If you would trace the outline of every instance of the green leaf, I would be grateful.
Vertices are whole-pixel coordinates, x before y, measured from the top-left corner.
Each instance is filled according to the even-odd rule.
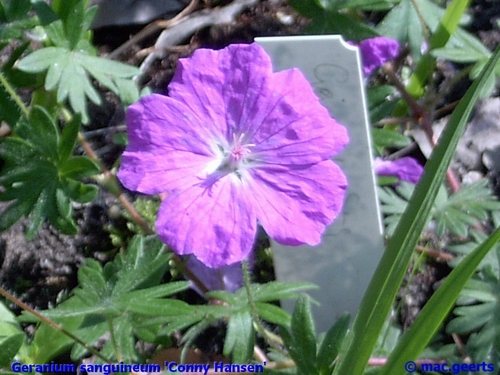
[[[33,4],[33,8],[41,22],[42,25],[47,25],[57,20],[58,18],[57,14],[52,10],[48,4],[43,1],[34,1]]]
[[[83,156],[75,156],[68,159],[59,166],[59,171],[61,175],[67,178],[74,179],[81,179],[81,178],[94,176],[100,172],[100,168],[94,161],[87,157]]]
[[[12,137],[8,137],[0,140],[0,157],[10,164],[15,164],[20,161],[24,162],[34,158],[35,152],[32,145],[24,140],[17,138]]]
[[[31,4],[30,0],[8,0],[3,2],[4,4],[3,8],[6,19],[6,21],[13,21],[13,20],[25,18],[31,8]]]
[[[326,17],[326,32],[333,34],[340,34],[347,40],[358,42],[364,39],[374,37],[379,35],[375,30],[368,26],[355,20],[349,16],[342,13],[336,12],[329,12]]]
[[[104,84],[111,81],[108,79],[123,78],[129,78],[140,73],[140,70],[136,67],[115,61],[103,58],[83,54],[79,54],[79,61],[95,78]]]
[[[306,18],[315,19],[322,16],[325,12],[323,8],[318,5],[316,1],[312,0],[288,0],[289,5]]]
[[[296,298],[298,293],[303,291],[317,288],[315,284],[300,282],[289,283],[279,282],[268,282],[270,283],[254,285],[253,295],[256,302],[263,302],[274,301],[284,299]]]
[[[403,148],[408,146],[411,144],[411,140],[406,136],[396,131],[392,130],[385,129],[373,128],[372,130],[373,140],[376,146],[383,148],[391,147],[392,148]]]
[[[67,54],[61,54],[60,58],[58,63],[52,64],[48,67],[47,73],[45,79],[45,84],[44,86],[47,91],[51,91],[55,89],[60,83],[63,74],[67,68],[70,61],[70,56]]]
[[[453,0],[450,5],[447,6],[445,13],[441,20],[437,29],[433,34],[429,42],[430,51],[435,49],[444,47],[457,28],[461,19],[471,0]],[[429,77],[434,73],[435,59],[430,53],[424,56],[419,63],[414,73],[411,75],[409,84],[407,86],[407,92],[416,97],[420,97],[423,93]]]
[[[142,289],[157,285],[160,281],[166,270],[169,258],[164,252],[165,245],[155,236],[147,237],[139,236],[135,236],[129,245],[125,256],[118,256],[114,262],[117,267],[123,271],[118,274],[118,279],[113,291],[113,295],[117,296],[136,289]],[[172,284],[172,291],[178,287],[183,288],[185,284]]]
[[[120,299],[123,303],[139,303],[142,301],[149,299],[154,299],[168,296],[187,290],[189,287],[189,282],[181,281],[176,282],[169,282],[169,283],[145,289],[141,289],[124,294]],[[119,294],[116,288],[113,289],[113,295]]]
[[[51,360],[68,350],[74,342],[71,338],[49,326],[45,323],[41,323],[37,328],[32,343],[35,349],[36,347],[33,362],[38,363],[50,363]],[[83,320],[83,317],[75,317],[71,318],[66,318],[58,320],[58,324],[64,327],[67,331],[73,332],[78,328]]]
[[[432,217],[436,223],[436,236],[443,236],[447,230],[460,237],[467,237],[470,228],[476,225],[480,222],[488,219],[490,213],[496,210],[500,210],[500,203],[488,188],[488,179],[483,179],[471,184],[463,184],[458,191],[449,197],[444,187],[440,188],[437,198],[433,206]],[[383,221],[387,225],[385,234],[392,235],[394,228],[405,209],[408,201],[413,191],[413,184],[401,182],[395,189],[391,188],[379,189],[379,195],[382,211],[386,216]]]
[[[330,375],[333,368],[333,363],[339,354],[342,343],[347,333],[349,326],[350,316],[346,313],[341,316],[329,330],[326,334],[319,348],[317,356],[318,371],[320,375]]]
[[[84,22],[85,8],[84,0],[79,0],[68,12],[64,24],[65,33],[68,41],[69,41],[69,49],[72,50],[74,49],[87,30],[84,26]]]
[[[23,343],[25,339],[25,335],[22,333],[17,334],[9,336],[4,339],[0,341],[0,353],[2,353],[0,360],[0,367],[6,367],[11,364],[13,358],[17,354]]]
[[[16,222],[23,216],[28,214],[34,206],[35,202],[32,198],[30,199],[18,200],[12,203],[5,209],[1,212],[0,219],[0,232],[6,230]]]
[[[121,100],[124,105],[129,105],[139,100],[140,97],[139,90],[136,83],[132,80],[119,78],[116,78],[115,81],[117,89],[116,93],[118,94]]]
[[[110,294],[110,292],[107,287],[102,271],[100,263],[92,259],[87,259],[85,263],[78,272],[79,290],[81,290],[80,297],[88,305],[92,305],[98,303],[98,301]]]
[[[62,184],[62,188],[69,197],[74,201],[78,203],[86,203],[92,201],[98,195],[99,189],[96,185],[84,184],[78,181],[66,179],[62,179],[61,184]]]
[[[184,301],[171,299],[148,299],[146,304],[144,300],[140,301],[136,300],[131,304],[128,302],[126,297],[124,298],[116,298],[113,303],[120,309],[142,315],[149,316],[164,316],[179,315],[184,316],[192,312],[192,308],[186,303]]]
[[[39,106],[35,106],[30,113],[29,119],[31,127],[29,140],[35,147],[39,149],[41,153],[51,160],[57,161],[58,157],[57,150],[59,142],[59,130],[47,111],[43,108]]]
[[[401,42],[409,41],[411,51],[415,54],[419,53],[422,43],[422,38],[423,32],[421,23],[414,5],[411,0],[403,0],[393,8],[377,26],[377,31],[382,35],[393,38]]]
[[[67,122],[62,132],[61,140],[59,146],[59,159],[63,162],[67,160],[72,153],[75,146],[79,130],[80,130],[81,118],[80,114],[75,114],[70,121]]]
[[[268,322],[279,325],[289,326],[291,321],[291,317],[289,313],[277,306],[266,303],[257,302],[256,306],[259,317]]]
[[[380,86],[371,87],[367,89],[367,94],[370,118],[371,123],[377,122],[385,118],[390,116],[397,102],[397,95],[395,95],[395,88],[391,86],[387,85],[378,85]]]
[[[345,8],[355,8],[365,10],[379,10],[388,9],[392,7],[396,4],[402,0],[337,0],[333,3],[335,3],[335,7],[340,9]]]
[[[80,327],[74,334],[86,343],[91,345],[96,342],[103,337],[103,335],[109,334],[109,324],[103,316],[90,315],[86,316],[83,322]],[[74,360],[80,359],[82,357],[87,354],[87,350],[79,344],[75,344],[72,349],[71,354],[71,358]]]
[[[483,85],[500,57],[500,47],[498,47],[479,79],[474,82],[456,108],[442,134],[439,143],[434,150],[427,164],[423,175],[413,194],[412,198],[393,236],[390,240],[366,292],[353,325],[353,338],[348,347],[344,356],[340,358],[339,365],[335,367],[334,374],[344,374],[359,375],[363,373],[383,325],[392,307],[393,302],[406,272],[416,244],[429,217],[433,202],[441,185],[459,139],[463,133],[465,126]]]
[[[139,358],[134,346],[135,342],[135,338],[133,332],[133,328],[130,321],[130,316],[125,315],[118,318],[113,321],[113,328],[114,336],[116,344],[116,349],[111,341],[106,344],[110,346],[110,350],[114,353],[118,350],[125,363],[138,363]]]
[[[132,100],[138,94],[134,90],[130,78],[140,73],[139,69],[125,64],[94,56],[77,50],[73,51],[68,46],[64,47],[49,47],[38,50],[30,54],[18,63],[18,68],[23,72],[37,73],[48,71],[45,80],[45,89],[49,91],[54,90],[57,86],[57,101],[61,103],[68,99],[71,106],[75,112],[81,114],[83,123],[88,123],[88,115],[86,102],[87,98],[96,104],[100,104],[101,98],[91,83],[87,73],[89,73],[115,93]],[[63,45],[63,39],[58,44]]]
[[[53,179],[46,182],[44,187],[47,193],[46,195],[47,199],[46,210],[46,216],[49,222],[58,230],[65,234],[74,235],[79,231],[74,221],[71,217],[72,209],[69,199],[65,194],[63,189],[60,188],[56,176]]]
[[[475,305],[458,307],[452,312],[459,317],[455,317],[447,326],[446,329],[448,332],[461,334],[470,332],[481,327],[491,320],[497,307],[495,302],[491,302]]]
[[[66,50],[69,49],[69,42],[66,37],[62,20],[59,19],[53,22],[52,22],[44,27],[44,29],[50,41],[57,47],[62,48]]]
[[[250,309],[245,310],[236,312],[230,317],[227,329],[226,337],[223,352],[226,357],[232,354],[233,363],[248,363],[253,353],[254,340],[255,340]]]
[[[291,335],[292,337],[294,350],[296,354],[296,358],[293,358],[297,366],[298,374],[305,375],[313,375],[318,374],[318,369],[316,359],[316,341],[314,325],[308,297],[304,295],[300,295],[297,301],[292,315],[291,326]]]
[[[3,85],[0,85],[0,112],[2,115],[2,120],[7,122],[12,128],[18,120],[21,115],[21,110],[11,97],[7,92]]]
[[[46,47],[33,52],[17,63],[17,68],[23,71],[30,73],[38,73],[42,72],[46,70],[51,66],[55,64],[59,64],[62,58],[64,58],[66,54],[66,50],[64,48],[56,47]]]
[[[42,192],[40,199],[36,203],[29,217],[29,222],[26,229],[26,240],[32,240],[42,225],[45,219],[46,204],[47,204],[46,192]]]
[[[425,305],[410,328],[402,337],[398,345],[392,352],[388,359],[387,363],[383,369],[381,375],[399,375],[406,361],[417,359],[439,328],[451,310],[460,292],[474,272],[481,261],[495,244],[500,240],[500,227],[487,239],[470,254],[448,275],[443,283]],[[500,48],[496,50],[499,52]]]

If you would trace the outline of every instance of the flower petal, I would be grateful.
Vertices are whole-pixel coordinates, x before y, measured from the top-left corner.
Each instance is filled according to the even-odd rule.
[[[214,152],[208,144],[211,135],[204,131],[204,126],[196,121],[196,117],[184,104],[167,97],[153,94],[142,98],[140,101],[130,106],[127,113],[129,143],[122,157],[122,161],[118,176],[121,182],[129,189],[148,194],[155,194],[198,182],[207,166],[215,157]]]
[[[397,57],[399,53],[400,46],[397,40],[385,37],[375,37],[364,40],[359,43],[359,47],[362,55],[363,63],[363,70],[365,75],[367,76],[374,72],[378,68],[387,62]]]
[[[230,292],[234,292],[243,286],[243,280],[242,263],[240,262],[218,268],[210,268],[201,262],[194,256],[189,256],[186,265],[197,277],[209,291],[216,290],[224,290]],[[190,286],[201,295],[203,294],[194,283]]]
[[[234,134],[245,134],[243,143],[254,144],[258,160],[267,163],[290,164],[309,164],[328,159],[343,150],[348,141],[348,136],[345,128],[332,119],[326,108],[322,106],[311,85],[298,69],[291,69],[277,73],[272,73],[272,64],[265,50],[256,43],[248,45],[235,44],[219,51],[199,49],[188,59],[181,59],[176,73],[169,87],[169,95],[191,107],[213,132],[221,131],[226,140],[231,140]],[[201,65],[206,69],[198,69]]]
[[[240,121],[242,108],[245,104],[243,100],[246,92],[250,91],[255,95],[260,95],[260,82],[273,72],[270,58],[260,46],[254,43],[249,45],[239,44],[233,44],[221,50],[201,49],[196,50],[191,57],[179,60],[176,72],[168,88],[169,96],[189,106],[202,122],[213,131],[219,131],[227,139],[232,139],[233,133],[237,132]]]
[[[338,166],[333,162],[328,160],[311,166],[298,166],[289,168],[281,166],[271,166],[254,169],[249,171],[253,178],[248,180],[248,185],[246,189],[247,199],[253,202],[254,208],[257,218],[270,237],[282,244],[293,246],[303,244],[315,245],[321,242],[321,235],[326,227],[338,216],[342,208],[347,184],[346,177]]]
[[[234,176],[229,175],[218,180],[212,185],[206,188],[198,185],[188,187],[181,191],[175,191],[168,195],[161,204],[156,225],[159,237],[180,255],[193,254],[204,264],[213,268],[231,264],[243,260],[250,253],[256,233],[256,218],[251,205],[248,200],[243,198],[243,193]]]
[[[322,106],[312,87],[302,73],[297,69],[291,69],[270,75],[261,88],[262,94],[253,102],[246,97],[242,128],[249,127],[245,132],[251,135],[251,142],[257,145],[253,150],[257,155],[258,160],[262,159],[265,163],[287,165],[307,164],[316,163],[330,158],[336,155],[344,149],[349,140],[346,128],[333,119],[326,108]]]
[[[379,158],[375,158],[374,163],[375,172],[379,175],[384,176],[393,176],[398,178],[398,179],[416,184],[419,180],[423,172],[423,168],[414,158],[410,157],[403,157],[394,161],[386,160]]]

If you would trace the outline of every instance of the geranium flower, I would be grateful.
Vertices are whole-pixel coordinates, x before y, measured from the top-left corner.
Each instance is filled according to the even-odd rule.
[[[366,77],[368,76],[387,62],[395,58],[399,55],[400,46],[397,40],[385,37],[375,37],[361,41],[358,45],[360,49],[363,62],[363,71]]]
[[[244,281],[242,263],[240,262],[222,266],[216,269],[208,267],[195,257],[189,256],[187,260],[186,265],[189,269],[203,284],[209,291],[224,290],[233,293],[244,285]],[[191,283],[191,287],[200,295],[205,296],[195,283]],[[253,265],[251,261],[248,264]]]
[[[410,157],[403,157],[394,161],[386,160],[381,159],[383,158],[374,158],[374,166],[376,174],[383,176],[392,176],[396,177],[400,180],[409,182],[417,184],[423,172],[423,168],[414,158]]]
[[[161,204],[156,224],[157,232],[161,239],[180,255],[193,254],[207,266],[214,268],[244,260],[251,250],[259,222],[273,240],[285,245],[318,244],[325,227],[338,216],[343,204],[347,181],[342,171],[330,158],[342,151],[349,140],[346,129],[330,117],[326,108],[321,105],[310,84],[297,68],[273,73],[270,58],[258,44],[243,45],[235,44],[221,50],[199,49],[190,58],[180,59],[176,72],[168,88],[169,96],[150,94],[128,108],[127,117],[129,143],[123,155],[118,177],[126,188],[146,194],[167,193]]]

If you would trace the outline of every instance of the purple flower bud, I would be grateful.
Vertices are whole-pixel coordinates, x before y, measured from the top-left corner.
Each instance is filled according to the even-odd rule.
[[[363,69],[365,76],[368,76],[387,62],[395,58],[399,55],[400,46],[397,40],[385,37],[375,37],[364,40],[359,43],[359,47],[361,52],[363,63]]]
[[[186,265],[195,276],[206,286],[209,291],[218,290],[224,290],[230,292],[234,292],[243,286],[243,278],[242,263],[238,262],[230,265],[226,265],[216,269],[208,267],[194,256],[190,256],[186,264]],[[200,295],[204,295],[193,282],[192,284],[192,288],[197,291]]]
[[[381,158],[375,158],[374,162],[374,166],[376,174],[383,176],[392,176],[396,177],[400,180],[409,182],[417,184],[423,172],[423,168],[414,158],[410,157],[404,157],[394,161],[384,160]]]

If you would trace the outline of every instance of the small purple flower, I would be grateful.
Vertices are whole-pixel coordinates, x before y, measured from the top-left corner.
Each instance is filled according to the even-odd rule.
[[[374,162],[374,166],[376,174],[383,176],[392,176],[396,177],[400,180],[409,182],[417,184],[423,172],[423,168],[414,158],[410,157],[404,157],[394,161],[384,160],[381,158],[375,158]]]
[[[375,37],[364,40],[359,43],[359,47],[361,52],[363,63],[363,69],[365,76],[368,76],[387,62],[395,58],[399,55],[400,46],[397,40],[385,37]]]
[[[250,254],[259,222],[273,240],[285,245],[318,244],[325,227],[338,216],[343,204],[347,181],[342,171],[330,158],[342,151],[348,142],[347,130],[331,118],[326,108],[321,105],[310,84],[297,68],[273,73],[270,58],[261,46],[235,44],[221,50],[199,49],[189,58],[179,60],[177,70],[169,86],[169,96],[149,95],[129,107],[127,114],[129,144],[123,155],[118,177],[127,188],[146,194],[167,193],[160,207],[156,225],[159,237],[179,255],[193,254],[205,265],[215,268],[241,261]]]
[[[220,290],[224,290],[230,292],[234,292],[243,286],[244,282],[242,266],[241,262],[234,263],[229,265],[226,265],[216,269],[208,267],[194,256],[189,256],[186,265],[189,269],[203,284],[209,291]],[[191,283],[191,287],[202,296],[204,295],[199,289],[195,283]]]

